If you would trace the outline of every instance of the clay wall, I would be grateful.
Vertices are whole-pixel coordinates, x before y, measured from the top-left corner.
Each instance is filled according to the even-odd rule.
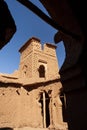
[[[52,77],[53,76],[58,76],[58,70],[59,72],[58,67],[58,63],[56,55],[55,47],[49,46],[48,47],[45,43],[44,48],[43,50],[34,50],[33,55],[33,63],[32,67],[33,65],[32,69],[32,73],[33,77],[35,77],[39,78],[39,74],[38,70],[40,65],[43,65],[45,68],[45,78],[47,79]],[[52,68],[54,68],[53,70],[52,72]]]
[[[19,50],[21,54],[20,65],[19,64],[20,77],[32,78],[31,77],[39,78],[39,72],[38,70],[40,65],[43,65],[45,68],[45,78],[47,79],[53,76],[58,76],[58,63],[56,53],[56,46],[52,44],[47,43],[42,46],[40,42],[41,41],[36,38],[30,38],[32,39],[28,39],[30,40],[23,45],[25,46],[22,46],[20,50]],[[52,72],[52,68],[54,68],[53,70]]]
[[[59,100],[58,96],[60,92],[61,84],[60,82],[52,82],[54,83],[49,83],[39,84],[31,86],[27,86],[23,87],[21,86],[17,86],[17,84],[12,84],[14,85],[8,84],[0,84],[0,127],[15,127],[13,128],[18,127],[26,127],[43,128],[44,126],[43,120],[42,105],[40,101],[41,96],[41,92],[42,94],[45,90],[46,93],[48,93],[50,99],[54,98],[53,99],[51,103],[50,101],[49,108],[50,121],[49,126],[54,121],[55,126],[58,122],[58,124],[63,124],[61,106],[62,108],[62,105],[60,99]],[[53,109],[53,112],[50,110]],[[57,116],[58,113],[58,118]],[[59,109],[58,107],[59,105]],[[55,105],[52,105],[53,104]]]
[[[20,77],[24,77],[25,78],[26,77],[31,78],[32,76],[32,62],[33,54],[31,52],[28,56],[21,61],[20,62],[19,69]]]
[[[38,107],[38,103],[36,99],[37,95],[35,91],[36,90],[33,90],[29,92],[23,88],[15,88],[15,85],[14,87],[10,86],[2,86],[4,87],[0,87],[0,127],[23,127],[27,126],[34,127],[42,127],[42,122],[41,109],[42,108]]]

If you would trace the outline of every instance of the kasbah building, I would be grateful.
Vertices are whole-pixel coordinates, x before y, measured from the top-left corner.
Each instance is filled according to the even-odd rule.
[[[31,37],[19,50],[20,54],[20,62],[18,70],[14,71],[14,73],[10,74],[0,74],[0,128],[9,129],[22,130],[68,130],[68,127],[67,122],[63,122],[63,110],[62,112],[63,105],[61,100],[61,96],[62,86],[60,81],[60,77],[59,73],[58,64],[56,53],[56,46],[53,44],[46,43],[42,46],[39,39],[35,37]]]

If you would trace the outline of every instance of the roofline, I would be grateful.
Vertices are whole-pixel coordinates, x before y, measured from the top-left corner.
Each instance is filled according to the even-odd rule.
[[[39,39],[35,37],[32,37],[26,42],[25,43],[19,50],[19,52],[22,52],[30,43],[34,40],[38,42],[40,42],[40,39]]]
[[[56,45],[48,43],[44,43],[48,46],[50,46],[56,49],[58,47]]]

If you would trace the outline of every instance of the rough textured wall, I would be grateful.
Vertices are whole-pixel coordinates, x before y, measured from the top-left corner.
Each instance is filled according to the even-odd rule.
[[[48,128],[46,127],[53,128],[61,129],[65,130],[66,128],[64,121],[63,123],[62,108],[62,104],[60,98],[60,93],[62,85],[61,84],[59,80],[58,69],[58,64],[56,54],[56,46],[48,43],[45,44],[43,48],[41,48],[40,40],[36,38],[32,38],[22,46],[20,50],[19,50],[21,54],[21,58],[19,68],[17,72],[19,72],[12,75],[1,75],[0,79],[2,83],[0,83],[0,108],[1,106],[0,113],[0,127],[23,127],[44,128]],[[53,70],[51,69],[54,68]]]
[[[25,46],[22,46],[20,50],[19,50],[21,54],[20,64],[19,66],[20,76],[21,76],[25,77],[24,76],[28,78],[35,77],[35,78],[39,78],[39,72],[38,70],[40,65],[43,65],[45,68],[45,78],[49,78],[53,76],[58,76],[58,63],[56,53],[56,46],[52,44],[47,43],[43,45],[41,49],[41,44],[39,40],[38,39],[33,37],[34,38],[28,39],[30,40],[23,45]],[[52,68],[54,68],[53,72],[52,69]]]
[[[32,73],[33,77],[37,77],[38,78],[39,77],[39,73],[38,70],[40,65],[43,65],[45,68],[45,78],[47,79],[52,77],[53,76],[57,76],[58,74],[58,70],[59,72],[58,67],[58,63],[56,53],[55,47],[50,44],[49,45],[45,44],[43,50],[38,50],[40,49],[34,50],[33,55],[33,64]],[[52,68],[54,68],[53,70],[52,72]]]
[[[28,56],[21,60],[23,61],[20,61],[20,69],[19,67],[20,72],[18,73],[20,73],[20,77],[26,77],[31,78],[32,76],[32,56],[33,56],[31,52]]]
[[[0,88],[0,127],[8,127],[6,126],[13,127],[22,127],[26,126],[37,127],[42,127],[42,120],[41,113],[41,109],[38,105],[38,103],[36,97],[37,99],[37,93],[33,90],[29,92],[23,88],[15,88],[10,86],[4,87],[5,86],[1,87]]]
[[[48,126],[51,127],[58,128],[60,127],[64,129],[66,128],[64,121],[63,123],[62,110],[62,103],[61,103],[59,95],[60,95],[61,83],[59,82],[53,81],[55,82],[50,82],[42,84],[35,84],[32,86],[24,86],[26,87],[19,86],[18,88],[17,84],[12,84],[14,85],[8,84],[0,84],[1,88],[0,86],[0,127],[13,127],[11,128],[20,127],[26,127],[41,128],[45,127],[44,124],[44,118],[46,118],[45,123],[47,128]],[[48,110],[46,109],[45,113],[42,111],[44,111],[42,99],[44,102],[44,98],[40,96],[44,94],[43,93],[45,94],[45,104],[46,104],[48,99],[49,99],[49,102],[48,107],[46,106],[44,106],[49,109]],[[48,116],[49,118],[49,120],[48,120]],[[50,122],[48,124],[48,121]],[[49,116],[48,115],[49,112]],[[47,95],[49,96],[46,96]],[[47,115],[44,115],[45,114]]]
[[[21,78],[23,76],[24,78],[24,76],[29,78],[34,77],[35,77],[36,73],[33,74],[33,70],[37,68],[34,67],[38,67],[35,65],[37,65],[37,61],[34,59],[38,58],[34,54],[34,50],[41,50],[41,46],[40,41],[36,38],[32,38],[30,39],[20,48],[19,52],[21,53],[20,63],[19,67],[20,73]],[[36,58],[34,58],[35,56]]]
[[[4,87],[0,87],[0,127],[4,127],[2,126],[8,127],[6,126],[14,127],[18,126],[18,125],[20,121],[20,109],[19,111],[20,105],[20,97],[17,92],[17,89],[15,88],[10,87],[12,86],[2,86]]]

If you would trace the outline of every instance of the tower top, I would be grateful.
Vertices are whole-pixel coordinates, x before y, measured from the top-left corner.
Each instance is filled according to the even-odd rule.
[[[36,42],[40,43],[40,39],[36,38],[37,37],[33,37],[31,38],[25,43],[24,44],[19,50],[20,53],[27,48],[30,43],[32,42]]]
[[[19,68],[20,72],[20,76],[22,77],[29,78],[43,78],[47,79],[52,77],[56,75],[58,75],[58,71],[59,71],[58,67],[58,63],[56,55],[56,46],[54,44],[46,43],[42,45],[42,44],[41,44],[39,39],[35,37],[30,38],[20,49],[19,52],[21,53],[20,64]],[[54,69],[54,70],[51,69],[55,68]]]

